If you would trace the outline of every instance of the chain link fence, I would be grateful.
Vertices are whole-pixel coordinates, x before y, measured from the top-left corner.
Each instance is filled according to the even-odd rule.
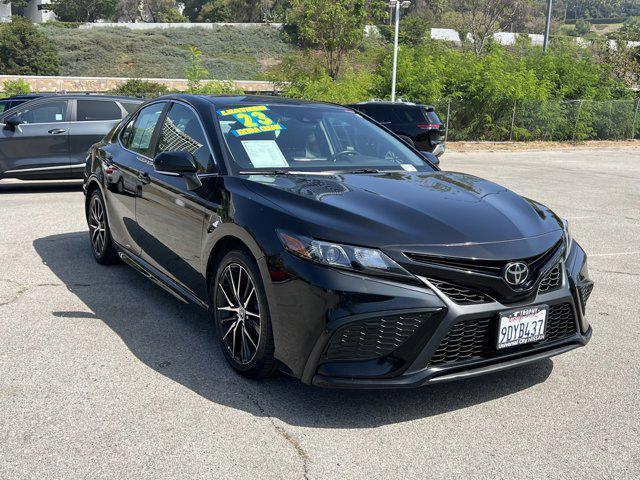
[[[572,141],[597,140],[626,140],[640,138],[640,98],[631,100],[618,100],[602,101],[584,100],[562,101],[540,101],[534,100],[502,102],[477,106],[453,100],[445,100],[434,104],[437,113],[445,124],[446,140],[453,141]]]

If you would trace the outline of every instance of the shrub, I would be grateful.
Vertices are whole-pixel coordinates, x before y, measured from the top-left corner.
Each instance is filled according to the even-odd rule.
[[[235,83],[231,81],[210,80],[203,83],[197,88],[193,90],[189,90],[189,93],[208,95],[225,95],[244,94],[243,90],[236,87]]]
[[[125,82],[111,92],[112,94],[117,95],[129,96],[147,98],[154,98],[170,92],[167,86],[163,84],[155,82],[136,79],[132,79]]]
[[[16,95],[27,94],[31,92],[31,87],[29,83],[22,79],[15,80],[7,80],[3,82],[4,92],[6,96],[12,96]]]
[[[59,75],[59,58],[55,48],[35,26],[21,17],[14,16],[11,23],[0,26],[0,70],[3,74],[26,75]]]
[[[575,24],[575,31],[578,36],[583,36],[587,34],[591,31],[592,24],[588,21],[583,19],[578,19]]]

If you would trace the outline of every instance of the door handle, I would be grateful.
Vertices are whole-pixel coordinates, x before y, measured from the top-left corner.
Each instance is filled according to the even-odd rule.
[[[56,135],[64,133],[67,131],[64,129],[52,129],[47,132],[50,134]]]
[[[145,172],[139,172],[137,177],[141,184],[146,185],[150,183],[150,176]]]

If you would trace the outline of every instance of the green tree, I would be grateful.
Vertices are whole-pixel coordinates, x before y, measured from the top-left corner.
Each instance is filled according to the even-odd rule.
[[[376,0],[335,0],[331,1],[321,0],[291,0],[291,7],[286,16],[286,22],[294,27],[298,40],[303,44],[320,49],[323,53],[327,73],[333,80],[338,77],[345,55],[350,51],[361,45],[364,37],[364,27],[372,12],[379,15],[384,6],[383,2]]]
[[[288,5],[288,0],[187,0],[181,3],[185,4],[183,13],[192,21],[201,22],[222,22],[227,21],[240,23],[273,21]]]
[[[31,87],[29,83],[22,79],[15,80],[7,80],[3,82],[4,92],[5,96],[12,96],[31,93]]]
[[[198,22],[207,22],[211,23],[222,22],[227,22],[231,20],[232,16],[232,12],[227,1],[223,0],[218,0],[214,1],[210,1],[202,5],[195,19]]]
[[[55,14],[60,21],[69,22],[94,22],[100,19],[111,19],[114,15],[116,11],[117,0],[53,0],[49,7]]]
[[[0,73],[12,75],[59,75],[59,60],[57,51],[48,39],[32,24],[21,17],[14,17],[11,23],[0,26]]]
[[[188,91],[193,93],[201,88],[203,80],[207,79],[209,75],[209,71],[204,67],[202,59],[202,51],[193,46],[190,46],[188,54],[187,63],[185,67],[185,77],[188,81]]]

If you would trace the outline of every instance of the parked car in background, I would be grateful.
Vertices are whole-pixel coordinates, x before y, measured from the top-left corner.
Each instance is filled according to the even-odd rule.
[[[142,100],[133,98],[81,94],[79,95],[49,95],[36,97],[0,113],[0,178],[15,178],[27,180],[83,178],[86,153],[91,146],[100,140],[116,125],[131,112],[135,110]]]
[[[373,100],[350,105],[349,106],[367,115],[397,134],[410,138],[416,149],[432,153],[437,156],[443,155],[445,147],[442,137],[443,124],[436,113],[433,106],[417,104],[408,102],[394,102]]]
[[[40,98],[49,94],[39,94],[36,93],[32,94],[17,95],[5,98],[0,99],[0,115],[7,111],[21,104],[33,99]]]

